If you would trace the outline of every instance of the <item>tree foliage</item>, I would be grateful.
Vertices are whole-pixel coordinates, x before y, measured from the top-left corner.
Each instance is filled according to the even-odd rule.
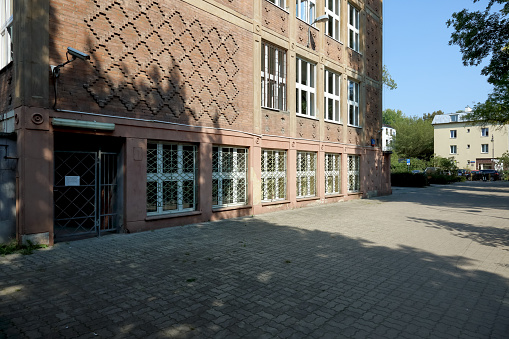
[[[386,65],[383,65],[382,74],[382,82],[384,86],[386,86],[389,90],[393,90],[397,88],[397,83],[393,79],[390,74],[388,70]]]
[[[393,149],[399,154],[407,158],[413,158],[428,159],[434,154],[434,129],[430,122],[423,120],[425,119],[414,117],[407,117],[393,124],[393,126],[396,130],[396,135],[393,140]]]
[[[430,113],[424,113],[423,116],[423,120],[428,121],[430,123],[432,123],[433,120],[436,115],[442,115],[445,113],[441,110],[440,110]]]
[[[401,120],[405,119],[401,110],[387,109],[383,111],[382,120],[383,124],[387,125],[392,126],[397,122]]]
[[[451,36],[450,45],[458,45],[462,54],[463,63],[467,66],[478,65],[485,59],[489,59],[488,65],[482,68],[481,73],[488,77],[488,82],[494,86],[494,91],[490,94],[485,102],[475,105],[472,113],[468,114],[467,118],[485,124],[509,123],[509,0],[489,0],[486,9],[482,11],[470,11],[466,9],[453,13],[452,18],[447,21],[447,26],[455,29]],[[500,5],[501,9],[497,11],[492,10],[495,4]],[[482,0],[473,0],[474,3]]]

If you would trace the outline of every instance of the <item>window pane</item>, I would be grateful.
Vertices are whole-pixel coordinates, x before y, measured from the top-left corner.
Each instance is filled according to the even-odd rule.
[[[178,183],[175,181],[165,181],[163,184],[163,210],[175,210],[178,208],[177,203],[178,197],[177,199],[178,193]]]
[[[300,59],[301,69],[301,84],[306,85],[307,85],[308,82],[307,77],[307,63],[301,60]]]
[[[147,182],[147,212],[156,212],[157,210],[157,182]]]

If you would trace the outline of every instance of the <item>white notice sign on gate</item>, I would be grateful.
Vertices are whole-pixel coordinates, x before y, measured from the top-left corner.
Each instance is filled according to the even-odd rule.
[[[65,186],[80,186],[80,176],[65,176]]]

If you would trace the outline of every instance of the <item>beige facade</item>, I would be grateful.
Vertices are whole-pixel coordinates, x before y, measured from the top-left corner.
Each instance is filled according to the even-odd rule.
[[[495,169],[499,170],[496,159],[509,150],[509,125],[501,126],[488,125],[484,126],[474,125],[470,122],[464,119],[466,112],[461,113],[454,113],[436,116],[433,121],[434,131],[434,153],[445,158],[453,157],[456,161],[458,168],[470,170],[491,169]]]

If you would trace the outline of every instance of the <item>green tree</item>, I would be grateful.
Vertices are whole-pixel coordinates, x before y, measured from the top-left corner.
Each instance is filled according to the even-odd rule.
[[[397,84],[392,78],[388,70],[386,65],[383,65],[382,74],[382,81],[383,85],[387,87],[389,90],[393,90],[397,88]]]
[[[402,119],[398,120],[392,124],[392,127],[396,129],[396,135],[393,140],[393,149],[401,156],[408,158],[430,159],[434,152],[434,129],[430,122],[423,119],[424,118],[410,117],[405,117]]]
[[[405,119],[401,110],[387,109],[386,108],[383,112],[382,119],[383,124],[392,126],[397,122],[401,120]]]
[[[432,123],[433,120],[436,115],[442,115],[445,113],[441,110],[437,110],[439,111],[435,111],[432,113],[424,113],[423,116],[423,120],[428,121],[430,123]]]
[[[452,18],[447,21],[447,27],[453,27],[454,31],[451,35],[450,45],[459,45],[463,62],[467,66],[478,65],[485,59],[489,59],[488,65],[482,68],[481,73],[488,77],[488,82],[494,86],[494,90],[484,103],[479,103],[474,106],[473,112],[468,114],[467,118],[486,124],[509,123],[509,0],[489,0],[486,9],[482,11],[469,11],[465,9],[452,14]],[[492,10],[494,4],[502,5],[499,11]],[[482,0],[473,0],[474,4]]]

